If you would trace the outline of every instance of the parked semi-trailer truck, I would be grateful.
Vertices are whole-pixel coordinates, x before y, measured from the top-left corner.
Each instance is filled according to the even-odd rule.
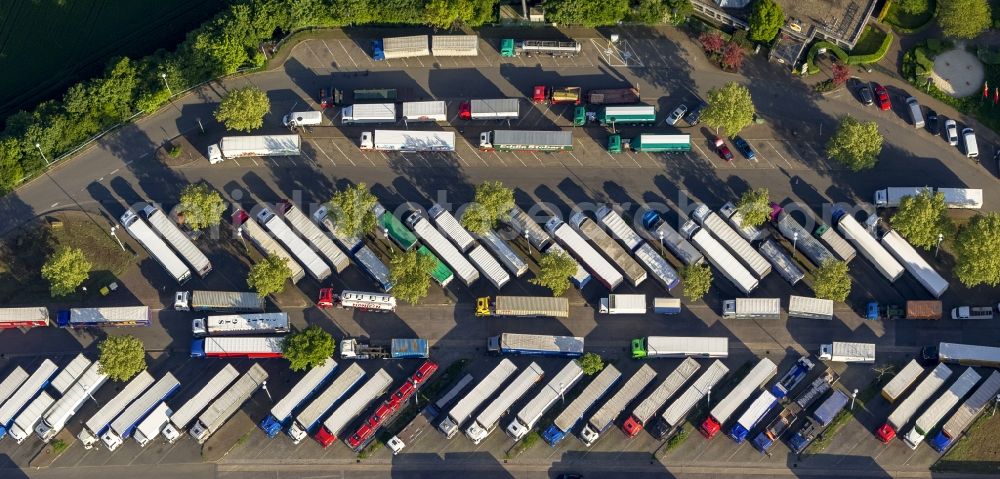
[[[114,451],[127,439],[132,436],[139,424],[151,411],[168,398],[181,386],[172,373],[168,372],[133,402],[116,418],[110,423],[110,427],[101,435],[101,440],[109,451]]]
[[[689,337],[667,336],[648,336],[648,337],[633,339],[631,343],[632,357],[636,359],[647,358],[675,358],[686,357],[709,358],[728,358],[728,337]]]
[[[455,132],[447,131],[421,131],[399,130],[375,130],[361,133],[359,144],[360,150],[413,152],[455,152]]]
[[[542,433],[542,437],[550,446],[555,447],[573,428],[582,418],[586,412],[590,409],[608,392],[621,376],[620,371],[609,363],[564,410],[557,416],[552,425],[545,429]]]
[[[202,311],[244,313],[264,312],[265,306],[265,300],[254,292],[206,291],[194,290],[196,291],[179,291],[175,292],[174,309],[180,311]]]
[[[939,397],[917,418],[913,427],[903,437],[903,441],[914,451],[930,432],[943,418],[945,414],[952,410],[972,389],[982,377],[971,367],[966,369],[954,383]]]
[[[207,382],[207,383],[170,415],[169,420],[163,428],[163,435],[169,443],[175,442],[184,432],[193,419],[203,410],[231,384],[236,380],[239,375],[238,371],[231,364],[227,364]]]
[[[291,272],[291,279],[294,284],[305,277],[305,270],[292,255],[258,224],[253,221],[247,221],[251,218],[246,211],[240,209],[232,214],[233,225],[237,228],[237,234],[242,240],[244,232],[245,234],[264,256],[274,255],[284,260]]]
[[[149,306],[127,306],[123,307],[73,308],[67,311],[58,311],[56,320],[57,326],[78,328],[83,327],[118,327],[149,326],[151,322],[151,312]]]
[[[778,205],[772,202],[771,207],[772,208],[771,219],[776,225],[780,233],[789,241],[793,243],[793,247],[797,249],[801,252],[812,262],[817,266],[821,266],[827,261],[836,259],[832,253],[817,239],[814,237],[794,219]]]
[[[669,291],[680,282],[679,274],[648,244],[623,220],[621,216],[609,206],[604,206],[596,212],[596,216],[601,224],[608,229],[611,233],[628,251],[632,253],[639,262]]]
[[[43,307],[24,307],[20,308],[0,308],[0,330],[16,328],[30,328],[35,327],[48,326],[50,320],[48,308]]]
[[[628,104],[638,103],[641,99],[639,89],[637,88],[623,88],[619,89],[601,89],[588,91],[586,95],[587,102],[592,105],[605,105]]]
[[[580,261],[586,266],[597,279],[603,283],[605,287],[612,291],[620,285],[624,278],[622,274],[578,233],[573,228],[557,218],[553,217],[545,223],[545,228],[551,234]]]
[[[432,101],[402,102],[402,118],[404,123],[419,122],[447,122],[447,103],[442,100],[436,100]],[[381,138],[375,138],[380,142],[385,140]],[[454,138],[453,132],[451,137]],[[378,129],[375,133],[378,134]]]
[[[813,413],[809,418],[808,423],[792,436],[789,440],[789,446],[791,450],[797,454],[802,452],[816,437],[822,433],[833,420],[847,405],[850,400],[850,396],[839,390],[834,390],[832,395],[825,400]]]
[[[511,130],[495,130],[480,133],[479,149],[483,151],[492,151],[496,150],[503,151],[571,151],[573,147],[572,131]]]
[[[519,108],[520,100],[517,98],[503,98],[499,99],[473,99],[467,102],[461,102],[459,109],[459,118],[463,120],[516,120],[519,116]]]
[[[583,337],[563,336],[539,335],[508,333],[488,337],[487,351],[496,354],[535,355],[552,356],[575,357],[583,356],[584,342]]]
[[[115,418],[133,401],[154,383],[154,378],[149,372],[144,370],[131,379],[114,398],[104,404],[84,423],[84,427],[77,436],[84,448],[90,450],[96,444]]]
[[[723,244],[739,259],[743,262],[757,278],[762,279],[770,273],[771,265],[735,230],[718,215],[710,210],[705,204],[699,204],[690,215],[706,230],[707,230]]]
[[[353,338],[346,338],[340,342],[340,352],[342,359],[404,359],[425,358],[429,357],[429,342],[425,339],[411,339],[393,338],[388,348],[360,342]]]
[[[320,293],[320,297],[317,303],[320,308],[327,308],[336,307],[340,309],[357,309],[366,311],[387,312],[391,312],[395,310],[397,303],[396,298],[388,294],[380,293],[352,291],[345,290],[338,294],[334,294],[332,288],[323,288]]]
[[[711,439],[720,431],[723,425],[741,404],[749,398],[753,392],[760,388],[777,373],[777,366],[769,359],[765,358],[760,360],[748,374],[738,384],[734,389],[712,408],[707,418],[701,423],[699,430],[705,437]]]
[[[903,198],[907,197],[916,196],[926,190],[933,195],[933,188],[924,186],[918,186],[916,187],[889,187],[875,191],[873,199],[874,205],[878,208],[893,208],[898,207]]]
[[[650,105],[631,105],[627,106],[604,106],[599,109],[597,113],[597,122],[602,126],[631,125],[651,125],[656,123],[656,114],[655,107]]]
[[[391,384],[392,378],[384,369],[380,369],[359,388],[351,397],[346,400],[332,412],[314,434],[314,438],[322,447],[326,448],[335,441],[343,428],[356,417],[374,400],[386,392]]]
[[[715,360],[697,380],[688,388],[672,403],[666,408],[657,423],[654,435],[661,439],[665,438],[675,428],[683,422],[689,413],[699,401],[708,394],[715,385],[719,383],[729,370],[721,361]]]
[[[494,230],[488,230],[483,233],[476,233],[475,235],[485,246],[500,262],[508,271],[516,277],[522,276],[529,269],[527,264]]]
[[[478,36],[474,35],[431,35],[431,46],[432,52],[435,57],[478,56]]]
[[[450,410],[446,418],[439,424],[438,428],[448,439],[452,438],[477,409],[498,390],[517,369],[513,362],[505,358],[465,396]]]
[[[594,413],[581,430],[580,437],[585,446],[591,447],[599,438],[612,424],[614,420],[653,380],[657,376],[655,371],[649,364],[645,364],[635,373]]]
[[[79,376],[73,384],[43,415],[40,422],[35,427],[36,434],[46,443],[55,437],[66,425],[69,421],[79,410],[101,387],[106,382],[108,375],[101,370],[101,364],[97,361],[93,361],[83,374]]]
[[[147,205],[142,211],[152,226],[180,255],[203,279],[213,268],[209,260],[191,240],[188,236],[183,233],[178,226],[159,209],[152,205]]]
[[[199,444],[203,444],[233,415],[240,409],[261,386],[264,381],[268,378],[268,374],[260,365],[255,363],[251,366],[250,370],[241,377],[225,392],[211,403],[192,426],[189,433]]]
[[[797,265],[783,248],[782,249],[774,239],[768,238],[759,243],[758,250],[760,253],[772,266],[774,271],[786,281],[793,286],[803,279],[805,275],[801,268]]]
[[[822,360],[837,362],[875,363],[875,345],[870,343],[846,342],[834,342],[825,344],[821,344],[818,357]]]
[[[761,391],[758,395],[739,418],[730,430],[729,435],[732,439],[738,443],[742,443],[747,437],[751,429],[776,406],[778,402],[776,397],[769,391]]]
[[[331,275],[331,269],[305,241],[291,229],[287,223],[271,210],[263,207],[257,214],[257,220],[273,234],[299,261],[310,275],[318,281],[322,281]]]
[[[365,124],[396,123],[396,107],[395,103],[364,103],[350,105],[343,108],[341,114],[341,120],[343,125]]]
[[[2,392],[3,405],[0,409],[0,440],[9,432],[20,443],[31,431],[44,412],[54,400],[44,390],[58,371],[56,364],[48,359],[44,359],[39,367],[30,375],[19,367],[12,371],[0,386]],[[43,396],[49,397],[47,401],[43,399],[39,402],[36,398]]]
[[[837,223],[837,227],[846,238],[851,241],[882,275],[891,282],[897,280],[902,274],[904,269],[880,243],[851,215],[842,210],[838,210],[832,214]]]
[[[543,387],[536,396],[532,399],[518,412],[513,420],[506,429],[508,436],[517,441],[524,437],[537,423],[540,418],[558,401],[566,395],[583,376],[583,370],[577,361],[571,360]]]
[[[881,390],[881,394],[889,403],[893,403],[898,399],[915,383],[917,379],[924,371],[916,359],[913,359],[890,380]]]
[[[635,437],[666,403],[670,398],[674,396],[689,379],[700,369],[700,365],[692,358],[686,358],[681,364],[677,366],[665,380],[665,381],[651,391],[637,406],[623,424],[622,429],[628,437]]]
[[[283,357],[282,346],[283,336],[236,336],[234,337],[209,337],[193,340],[191,347],[191,357],[196,358],[212,357],[219,358],[231,357],[242,358],[278,358]]]
[[[569,218],[570,225],[580,234],[588,239],[614,264],[623,272],[625,277],[633,287],[637,287],[647,278],[647,272],[620,246],[606,233],[602,230],[598,223],[589,218],[582,212],[578,212]]]
[[[667,223],[659,213],[655,211],[648,211],[642,215],[642,223],[650,241],[659,243],[661,247],[665,247],[678,259],[685,265],[688,266],[699,264],[703,261],[703,255],[679,233]]]
[[[371,442],[380,428],[391,423],[399,412],[408,404],[409,398],[413,396],[424,381],[430,377],[438,368],[437,364],[432,361],[425,361],[414,374],[404,380],[402,384],[367,418],[355,432],[346,438],[345,442],[352,451],[359,452]]]
[[[832,300],[817,298],[790,295],[789,299],[788,314],[789,318],[819,319],[832,320],[834,311],[834,303]]]
[[[247,157],[296,156],[301,155],[301,137],[297,135],[258,135],[253,136],[223,137],[219,143],[208,146],[207,156],[210,164],[220,163],[226,160]]]
[[[837,259],[848,263],[856,257],[856,250],[832,228],[822,223],[814,232],[814,236],[822,241],[836,257]]]
[[[533,55],[545,55],[566,57],[573,56],[581,52],[582,44],[575,41],[528,40],[517,40],[505,38],[501,40],[500,52],[502,57],[510,57],[524,55],[530,57]]]
[[[450,266],[466,286],[471,286],[479,277],[479,273],[473,265],[436,229],[418,211],[412,211],[406,219],[406,222],[425,243]]]
[[[725,319],[780,319],[781,315],[780,298],[737,298],[723,301],[721,315]]]
[[[179,284],[185,283],[191,276],[191,271],[184,263],[150,227],[134,212],[130,209],[121,216],[120,222],[133,238],[141,244],[147,251],[168,273]]]
[[[172,412],[167,403],[164,401],[155,406],[151,412],[140,422],[133,433],[133,437],[140,447],[144,447],[157,437],[161,432],[164,426],[169,422],[169,418]]]
[[[876,430],[876,435],[880,441],[888,444],[909,421],[921,406],[946,382],[953,372],[946,364],[939,364],[914,388],[913,392],[900,402],[890,415],[885,423]]]
[[[609,314],[613,315],[624,314],[646,314],[646,299],[645,295],[639,294],[611,294],[607,297],[601,297],[598,312],[601,314]]]
[[[390,37],[372,40],[372,59],[376,61],[427,56],[431,54],[428,35],[416,35],[412,36]]]
[[[192,320],[192,333],[194,337],[217,336],[231,336],[265,334],[282,334],[290,332],[288,314],[284,312],[276,313],[258,313],[223,315],[213,315],[202,318],[196,318]]]
[[[758,227],[744,225],[743,216],[732,202],[726,202],[719,210],[718,214],[725,219],[732,227],[736,231],[747,241],[751,242],[764,240],[769,237],[769,230]]]
[[[563,297],[509,296],[497,296],[493,298],[487,297],[477,298],[476,316],[483,317],[544,317],[569,318],[569,304],[568,299]]]
[[[944,452],[965,430],[978,416],[989,403],[993,402],[1000,389],[1000,372],[994,370],[990,375],[953,414],[945,423],[937,434],[929,443],[932,448],[939,452]]]
[[[519,235],[524,237],[530,246],[529,255],[533,246],[541,254],[563,252],[576,265],[576,272],[570,278],[571,282],[578,288],[582,289],[591,279],[590,273],[559,245],[554,243],[549,234],[543,229],[528,215],[516,206],[509,211],[509,223]]]
[[[347,394],[365,375],[363,368],[357,363],[353,363],[335,379],[303,409],[294,417],[294,421],[288,428],[287,433],[292,440],[293,444],[298,444],[308,436],[320,422],[325,414],[331,410],[337,402]]]
[[[478,444],[488,437],[496,427],[501,416],[505,413],[532,387],[544,377],[544,372],[540,366],[533,362],[522,371],[492,402],[483,409],[472,424],[466,428],[465,434],[474,444]]]
[[[269,438],[275,437],[287,424],[292,418],[293,412],[319,389],[333,373],[337,369],[337,364],[332,358],[328,358],[325,362],[312,368],[296,383],[288,393],[271,408],[269,415],[258,424]]]
[[[327,235],[298,208],[288,200],[284,200],[277,206],[283,216],[300,235],[305,238],[308,242],[333,268],[335,272],[340,273],[350,264],[349,258],[340,248],[336,246],[331,238]]]
[[[938,357],[941,362],[952,363],[966,365],[1000,368],[1000,348],[984,346],[941,342],[938,348]]]
[[[706,230],[697,226],[693,220],[689,220],[681,228],[681,232],[701,251],[711,264],[745,294],[750,294],[759,284],[757,278],[748,270]]]
[[[924,258],[898,233],[893,230],[885,234],[881,239],[881,243],[890,254],[936,298],[940,297],[949,287],[948,281],[932,268]]]

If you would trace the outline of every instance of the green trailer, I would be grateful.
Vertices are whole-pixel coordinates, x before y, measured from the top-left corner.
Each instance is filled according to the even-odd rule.
[[[624,139],[618,134],[609,135],[607,146],[608,153],[620,153],[625,150],[631,150],[637,152],[648,152],[652,153],[661,152],[685,152],[691,150],[691,142],[689,134],[668,135],[652,134],[646,134],[644,133],[630,139]]]
[[[506,38],[501,40],[500,47],[500,53],[502,57],[512,57],[516,56],[515,47],[515,40],[513,39]]]
[[[359,89],[353,91],[354,101],[357,102],[389,102],[397,100],[397,93],[396,89]]]
[[[454,277],[452,270],[447,266],[425,246],[421,245],[417,250],[420,254],[428,256],[434,259],[436,265],[431,274],[432,278],[440,285],[443,287],[450,283]]]
[[[656,112],[654,106],[646,105],[641,105],[637,106],[606,106],[601,108],[597,115],[598,122],[603,126],[610,126],[630,124],[631,125],[651,125],[656,123]]]
[[[417,238],[409,229],[390,212],[384,211],[378,218],[378,225],[382,230],[386,232],[387,236],[402,249],[407,251],[413,248],[417,243]]]

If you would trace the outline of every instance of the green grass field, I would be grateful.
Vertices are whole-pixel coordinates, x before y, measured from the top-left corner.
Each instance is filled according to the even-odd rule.
[[[68,86],[101,73],[109,58],[122,55],[137,59],[161,48],[172,50],[184,37],[187,32],[215,14],[228,4],[228,0],[163,0],[155,1],[115,0],[5,0],[0,3],[0,71],[5,72],[0,77],[0,119],[20,109],[30,109],[35,104],[48,98],[60,98]]]

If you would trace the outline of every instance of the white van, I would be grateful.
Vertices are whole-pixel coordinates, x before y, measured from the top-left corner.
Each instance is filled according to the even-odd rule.
[[[304,112],[293,112],[284,116],[282,121],[284,126],[288,127],[309,126],[318,125],[322,124],[322,112],[318,111],[306,111]]]
[[[961,135],[966,156],[970,158],[977,158],[979,154],[976,138],[973,128],[964,128]]]
[[[912,97],[908,97],[906,101],[911,119],[912,122],[917,129],[923,128],[925,124],[919,104],[916,98]]]

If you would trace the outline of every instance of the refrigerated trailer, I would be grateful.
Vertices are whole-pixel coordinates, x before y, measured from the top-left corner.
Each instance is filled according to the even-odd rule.
[[[223,137],[219,143],[209,145],[207,151],[207,157],[211,164],[216,164],[228,159],[248,157],[295,156],[301,155],[301,147],[302,141],[300,135],[256,135],[252,136]]]
[[[718,215],[710,210],[706,205],[700,204],[692,211],[691,215],[703,228],[707,230],[729,249],[733,254],[743,262],[757,278],[762,279],[770,273],[771,266],[744,238]]]
[[[123,307],[79,308],[73,308],[67,311],[58,311],[56,323],[61,327],[114,327],[149,326],[151,322],[151,312],[149,306],[129,306]]]
[[[611,260],[620,270],[624,272],[624,276],[633,287],[637,287],[647,278],[647,272],[620,246],[594,221],[588,217],[581,211],[570,217],[569,222],[578,233],[587,238],[603,252],[607,259]]]
[[[951,411],[972,389],[979,381],[981,377],[971,366],[940,396],[917,418],[914,425],[907,434],[903,435],[903,441],[914,451],[918,446],[947,413]]]
[[[520,100],[517,98],[503,98],[499,99],[473,99],[467,102],[461,103],[459,109],[459,118],[463,120],[516,120],[519,116],[519,108]]]
[[[671,253],[685,265],[688,266],[699,264],[703,261],[703,255],[679,233],[675,230],[655,211],[647,211],[642,218],[643,226],[649,236],[648,239],[653,242],[659,242],[660,246],[665,246]]]
[[[438,203],[434,203],[427,211],[428,215],[434,222],[441,232],[449,238],[461,252],[466,253],[476,244],[475,240],[453,215]]]
[[[474,35],[431,35],[431,49],[434,56],[439,57],[478,56],[478,36]]]
[[[92,363],[83,353],[79,353],[53,378],[50,384],[55,391],[60,395],[64,395],[89,368]]]
[[[240,358],[279,358],[283,356],[282,347],[283,336],[240,336],[235,337],[209,337],[193,340],[191,347],[191,357],[198,358],[210,357],[223,358],[233,357]]]
[[[239,209],[233,213],[232,217],[234,226],[237,227],[237,234],[242,240],[244,232],[264,256],[274,255],[284,260],[291,272],[290,280],[294,283],[300,281],[305,275],[305,269],[269,234],[258,224],[254,221],[248,221],[250,217],[246,211]]]
[[[881,393],[882,397],[890,403],[894,403],[898,399],[915,383],[917,379],[924,371],[916,359],[913,359],[901,370],[882,388]]]
[[[940,193],[944,196],[944,202],[946,207],[954,209],[981,209],[983,205],[983,189],[955,188],[937,188],[935,192]]]
[[[557,416],[552,425],[545,429],[541,436],[550,446],[555,447],[572,429],[582,418],[587,411],[608,392],[621,376],[620,371],[609,363],[564,410]]]
[[[741,291],[745,294],[750,294],[759,284],[757,278],[747,269],[714,238],[704,229],[697,226],[693,220],[689,220],[681,228],[681,233],[688,237],[695,246],[699,248],[710,263],[737,287]]]
[[[566,336],[539,335],[508,333],[503,333],[488,338],[487,351],[497,354],[534,355],[551,356],[578,357],[583,355],[584,345],[584,338],[580,337]]]
[[[9,430],[11,436],[17,444],[21,444],[31,433],[39,422],[42,416],[51,406],[56,401],[47,391],[41,391],[17,416]]]
[[[687,358],[679,364],[663,382],[649,393],[637,406],[623,424],[622,429],[628,437],[635,437],[658,411],[663,408],[667,401],[677,393],[684,384],[700,369],[700,365],[692,358]]]
[[[833,213],[833,218],[837,223],[837,227],[848,240],[854,243],[854,245],[885,278],[892,282],[898,279],[902,274],[904,269],[876,239],[851,215],[842,210],[838,210]]]
[[[881,243],[890,254],[936,298],[940,297],[949,287],[948,281],[932,268],[922,256],[898,233],[893,230],[885,234],[882,238]]]
[[[294,420],[288,428],[287,433],[292,440],[293,444],[298,444],[307,437],[309,433],[313,431],[320,422],[325,414],[331,410],[337,402],[345,396],[365,375],[363,368],[357,363],[352,363],[346,370],[335,379],[301,411],[295,416]]]
[[[179,388],[180,384],[172,374],[168,372],[133,402],[116,418],[110,424],[109,428],[101,435],[101,439],[109,451],[114,451],[128,438],[132,436],[139,424],[151,411],[168,398]]]
[[[199,414],[228,387],[239,377],[239,373],[232,364],[227,364],[207,382],[207,383],[170,415],[169,420],[163,428],[163,434],[168,443],[173,443],[184,433],[190,423]]]
[[[572,131],[513,130],[494,130],[480,133],[479,149],[483,151],[539,151],[543,152],[560,151],[571,151],[573,147]]]
[[[615,418],[622,413],[633,400],[653,381],[657,373],[649,364],[645,364],[628,379],[601,407],[595,412],[584,426],[580,434],[580,438],[586,447],[591,447],[612,424]]]
[[[436,229],[417,211],[412,211],[406,219],[406,222],[421,239],[454,270],[455,274],[461,279],[466,286],[471,286],[479,277],[479,273],[473,265]]]
[[[455,152],[456,138],[455,133],[450,131],[422,131],[400,130],[375,130],[361,133],[359,144],[360,150],[412,152]]]
[[[135,430],[133,436],[140,447],[143,447],[156,438],[161,432],[164,426],[169,422],[169,418],[172,412],[166,402],[160,402],[138,425]]]
[[[291,229],[287,223],[274,212],[267,208],[262,208],[257,214],[256,219],[273,234],[299,261],[310,275],[318,281],[322,281],[331,275],[331,268],[319,256],[315,251],[306,244],[304,240]]]
[[[994,401],[997,394],[1000,390],[1000,372],[994,370],[990,375],[954,413],[945,423],[937,434],[929,443],[932,448],[939,452],[944,452],[964,431],[973,422],[989,403]]]
[[[152,205],[147,205],[142,211],[152,226],[180,255],[203,279],[212,269],[212,264],[202,252],[180,228],[159,209]]]
[[[983,366],[987,367],[1000,368],[1000,348],[993,347],[941,342],[938,348],[938,357],[941,362],[958,364],[970,366]]]
[[[632,105],[628,106],[602,106],[597,113],[597,121],[602,126],[631,125],[651,125],[656,123],[656,114],[655,107],[650,105]]]
[[[792,295],[789,297],[788,316],[792,318],[816,319],[833,320],[834,304],[832,300]]]
[[[523,438],[537,423],[544,414],[559,400],[565,397],[566,392],[570,391],[583,376],[583,370],[577,361],[571,360],[540,390],[538,394],[521,409],[506,429],[508,436],[517,441]]]
[[[455,436],[464,422],[469,419],[476,409],[496,392],[517,369],[513,362],[505,358],[467,394],[452,407],[447,416],[439,425],[438,429],[449,439]]]
[[[732,427],[729,434],[732,439],[738,443],[742,443],[747,437],[751,429],[766,415],[777,405],[777,398],[769,391],[762,391],[752,403],[748,407]]]
[[[191,272],[184,263],[167,245],[135,212],[130,209],[121,216],[120,222],[133,238],[143,246],[154,260],[158,262],[178,284],[184,284],[191,276]]]
[[[84,427],[77,436],[84,448],[90,450],[107,430],[114,419],[120,415],[122,411],[154,383],[154,379],[150,373],[144,370],[131,379],[114,398],[104,404],[84,423]]]
[[[773,239],[767,238],[758,246],[758,250],[762,256],[770,262],[774,270],[786,281],[793,286],[803,279],[805,275],[801,269],[792,259],[785,250],[778,245]]]
[[[224,315],[213,315],[202,318],[196,318],[192,320],[192,333],[194,337],[251,335],[262,334],[282,334],[290,332],[288,314],[284,312],[276,313],[259,313]]]
[[[269,415],[259,422],[259,426],[269,438],[275,437],[287,424],[292,418],[293,412],[304,402],[311,397],[328,378],[333,374],[337,367],[337,363],[331,358],[327,358],[323,364],[313,367],[296,383],[288,393],[271,408]]]
[[[494,230],[488,230],[483,233],[476,233],[475,235],[485,246],[504,266],[508,271],[516,277],[519,277],[529,270],[526,262],[518,255],[514,251]]]
[[[101,388],[108,378],[107,374],[101,371],[101,364],[95,360],[76,380],[73,384],[43,415],[40,422],[35,426],[35,432],[43,441],[47,443],[56,436],[94,393]]]
[[[204,311],[245,313],[263,312],[265,308],[265,300],[255,292],[205,291],[196,290],[192,291],[179,291],[175,292],[174,309],[180,311]]]
[[[689,337],[667,336],[648,336],[648,337],[633,339],[631,343],[632,357],[636,359],[647,358],[674,358],[687,357],[710,358],[728,358],[728,337]]]
[[[726,202],[719,210],[719,215],[724,218],[732,227],[736,231],[747,241],[751,242],[763,240],[768,238],[769,234],[768,230],[752,226],[744,225],[743,220],[743,216],[732,202]]]
[[[46,358],[39,367],[30,375],[20,367],[15,368],[0,385],[0,401],[3,405],[0,409],[0,440],[4,437],[8,432],[17,427],[17,421],[25,409],[48,384],[58,369],[54,362]],[[23,428],[22,431],[29,431],[32,426]],[[31,413],[36,417],[35,423],[40,414]]]
[[[880,441],[888,444],[909,421],[917,411],[948,379],[953,371],[946,365],[942,363],[933,369],[895,409],[889,416],[886,422],[876,430],[876,435]]]
[[[734,389],[712,408],[707,418],[701,423],[699,430],[706,437],[711,439],[720,431],[722,426],[742,403],[746,401],[754,391],[760,388],[777,373],[777,367],[770,359],[764,358],[759,361],[747,375],[738,384]]]
[[[48,326],[50,321],[47,307],[23,307],[21,308],[0,308],[0,329],[25,328]]]
[[[875,344],[854,342],[835,342],[821,344],[818,355],[819,359],[835,362],[875,363]]]
[[[277,206],[283,216],[300,235],[332,266],[335,272],[342,273],[350,263],[348,256],[338,247],[334,243],[332,239],[327,235],[298,208],[288,200],[284,200]]]
[[[201,414],[192,426],[189,433],[199,444],[203,444],[239,410],[261,386],[268,377],[268,373],[258,364],[254,363],[250,370],[232,384],[229,389],[211,403]]]
[[[584,264],[597,279],[603,283],[605,287],[612,291],[620,285],[624,278],[622,274],[578,233],[574,229],[557,218],[553,217],[545,223],[545,228],[551,234],[579,260]]]
[[[598,312],[601,314],[609,314],[613,315],[622,314],[646,314],[646,299],[645,295],[639,294],[610,294],[609,296],[600,298],[600,302]]]
[[[680,284],[680,276],[676,270],[657,252],[647,243],[644,242],[639,248],[634,251],[634,255],[638,259],[661,285],[669,292],[675,287]]]
[[[657,435],[661,438],[665,436],[674,428],[683,422],[687,415],[702,398],[708,394],[715,385],[719,383],[729,370],[721,361],[715,360],[702,375],[673,402],[666,408],[661,416],[661,422]]]
[[[413,36],[391,37],[372,40],[372,46],[373,50],[372,59],[376,61],[424,56],[431,55],[428,35],[415,35]]]
[[[499,396],[483,409],[472,424],[466,428],[465,434],[474,444],[478,444],[488,437],[496,427],[501,416],[509,410],[527,391],[544,377],[544,372],[540,366],[533,362],[522,371],[511,383],[506,386]]]
[[[826,225],[820,225],[814,232],[814,236],[820,239],[836,257],[837,259],[848,263],[856,257],[856,250],[832,228]]]
[[[495,288],[499,290],[510,281],[510,276],[495,258],[489,254],[483,246],[478,245],[468,252],[468,258],[473,263],[483,276],[485,276]]]
[[[19,444],[25,440],[35,429],[41,418],[49,409],[55,401],[45,390],[47,385],[51,385],[58,393],[63,394],[72,386],[63,386],[62,382],[75,381],[86,369],[91,362],[80,353],[60,374],[56,375],[58,368],[51,360],[45,359],[42,363],[17,389],[6,401],[0,411],[0,416],[13,418],[13,422],[6,420],[0,427],[0,439],[9,432],[12,438]]]
[[[341,116],[342,125],[364,124],[396,123],[396,107],[395,103],[364,103],[346,106],[342,109]]]
[[[569,318],[569,303],[567,298],[562,297],[532,296],[496,296],[492,300],[488,297],[478,298],[477,303],[476,316],[511,317],[546,317]]]
[[[29,377],[28,373],[20,366],[16,366],[4,379],[0,384],[0,404],[5,403],[21,386]],[[0,428],[6,429],[18,411],[28,401],[26,400],[17,404],[12,402],[9,408],[0,407]],[[0,434],[1,439],[3,434]]]
[[[402,102],[402,118],[405,123],[416,122],[443,122],[447,121],[447,105],[445,101],[436,100],[436,101]]]
[[[780,298],[735,298],[737,299],[723,301],[721,315],[723,319],[780,319],[781,315]]]

